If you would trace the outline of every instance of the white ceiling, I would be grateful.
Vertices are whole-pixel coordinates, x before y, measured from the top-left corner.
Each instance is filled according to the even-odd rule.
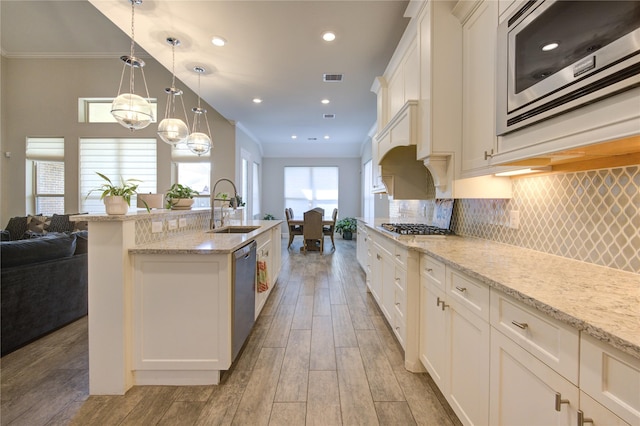
[[[197,92],[197,76],[192,69],[197,64],[208,70],[201,78],[201,96],[225,117],[237,123],[261,144],[266,157],[357,157],[376,118],[376,97],[370,90],[376,76],[382,75],[408,22],[408,18],[403,17],[408,0],[357,0],[353,1],[297,0],[224,1],[220,0],[144,0],[135,10],[135,38],[138,45],[166,67],[171,70],[171,49],[165,40],[169,36],[177,37],[182,43],[176,49],[176,75],[193,90]],[[128,52],[131,23],[131,3],[127,0],[23,1],[1,0],[1,45],[3,54],[10,57],[111,57],[115,59]],[[344,73],[344,81],[340,83],[323,83],[323,73]],[[224,47],[216,47],[210,42],[213,35],[223,36],[229,43]],[[335,31],[337,38],[333,43],[324,42],[320,35],[327,30]],[[335,114],[336,119],[323,119],[323,113]],[[263,104],[253,104],[253,97],[263,98]],[[330,98],[330,104],[322,105],[319,101]]]

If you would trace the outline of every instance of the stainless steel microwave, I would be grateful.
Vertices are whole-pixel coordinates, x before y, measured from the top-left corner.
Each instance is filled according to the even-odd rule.
[[[640,1],[594,1],[531,0],[526,2],[499,25],[497,45],[497,134],[501,135],[569,111],[640,85]]]

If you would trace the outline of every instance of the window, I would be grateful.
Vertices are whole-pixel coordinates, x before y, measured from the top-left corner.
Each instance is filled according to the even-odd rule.
[[[28,213],[49,215],[65,213],[64,194],[64,187],[65,183],[64,176],[64,138],[27,138],[26,157],[27,161],[26,168],[26,187],[27,203],[26,209]]]
[[[259,178],[259,164],[253,161],[253,168],[252,179],[253,183],[252,188],[252,200],[251,207],[252,217],[255,219],[261,219],[260,193]]]
[[[374,211],[374,197],[372,191],[373,191],[372,176],[372,160],[368,160],[364,165],[363,182],[363,198],[364,196],[363,205],[363,216],[367,218],[371,218],[375,216]]]
[[[338,167],[285,167],[284,171],[285,187],[285,207],[289,207],[293,209],[296,216],[300,216],[303,212],[313,208],[319,207],[325,209],[325,215],[330,215],[333,209],[338,207],[338,176],[339,174]]]
[[[211,171],[210,152],[205,155],[199,156],[193,153],[183,144],[172,147],[171,157],[176,169],[175,177],[177,183],[189,186],[201,194],[194,197],[195,201],[193,207],[210,207],[211,203],[210,197],[211,185]]]
[[[111,113],[111,106],[114,98],[79,98],[79,118],[79,122],[84,123],[117,123],[117,122]],[[157,99],[149,99],[152,110],[153,122],[157,121]]]
[[[156,139],[134,139],[86,138],[80,140],[80,192],[81,210],[93,213],[104,213],[104,206],[100,198],[101,193],[94,190],[88,197],[87,195],[90,191],[101,186],[104,182],[95,172],[99,172],[109,177],[115,185],[122,179],[140,179],[138,192],[157,193],[157,162]],[[131,203],[135,207],[135,200]]]

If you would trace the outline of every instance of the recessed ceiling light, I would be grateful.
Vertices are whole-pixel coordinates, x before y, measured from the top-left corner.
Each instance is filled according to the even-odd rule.
[[[325,105],[330,103],[330,100],[328,99],[322,99],[321,102],[322,104],[326,104]]]
[[[297,135],[293,135],[292,134],[291,139],[297,139]]]
[[[326,140],[330,139],[329,135],[325,135],[324,138]]]
[[[227,42],[223,37],[217,36],[213,36],[212,40],[211,40],[214,45],[220,47],[225,46]]]
[[[335,33],[331,32],[332,31],[328,31],[322,34],[323,41],[324,40],[328,42],[334,41],[336,37]]]
[[[550,51],[556,49],[559,45],[560,44],[556,42],[552,42],[542,46],[541,50],[547,52],[545,51]]]
[[[258,104],[262,103],[262,99],[258,98],[254,98],[252,101],[257,104]]]

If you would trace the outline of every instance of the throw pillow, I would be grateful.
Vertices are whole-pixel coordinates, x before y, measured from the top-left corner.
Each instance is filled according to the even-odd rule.
[[[54,214],[49,225],[48,232],[72,232],[74,229],[74,225],[69,219],[69,215],[60,215]]]
[[[27,230],[33,232],[31,233],[43,234],[45,230],[44,225],[45,227],[46,217],[44,216],[35,216],[29,215],[27,218]]]
[[[14,217],[9,220],[9,222],[5,228],[5,230],[9,231],[10,235],[10,239],[13,241],[21,239],[25,233],[27,229],[27,216],[17,216],[19,217]]]
[[[0,241],[10,241],[11,237],[10,236],[10,232],[7,230],[2,230],[1,232],[0,230],[0,234],[1,240]]]

